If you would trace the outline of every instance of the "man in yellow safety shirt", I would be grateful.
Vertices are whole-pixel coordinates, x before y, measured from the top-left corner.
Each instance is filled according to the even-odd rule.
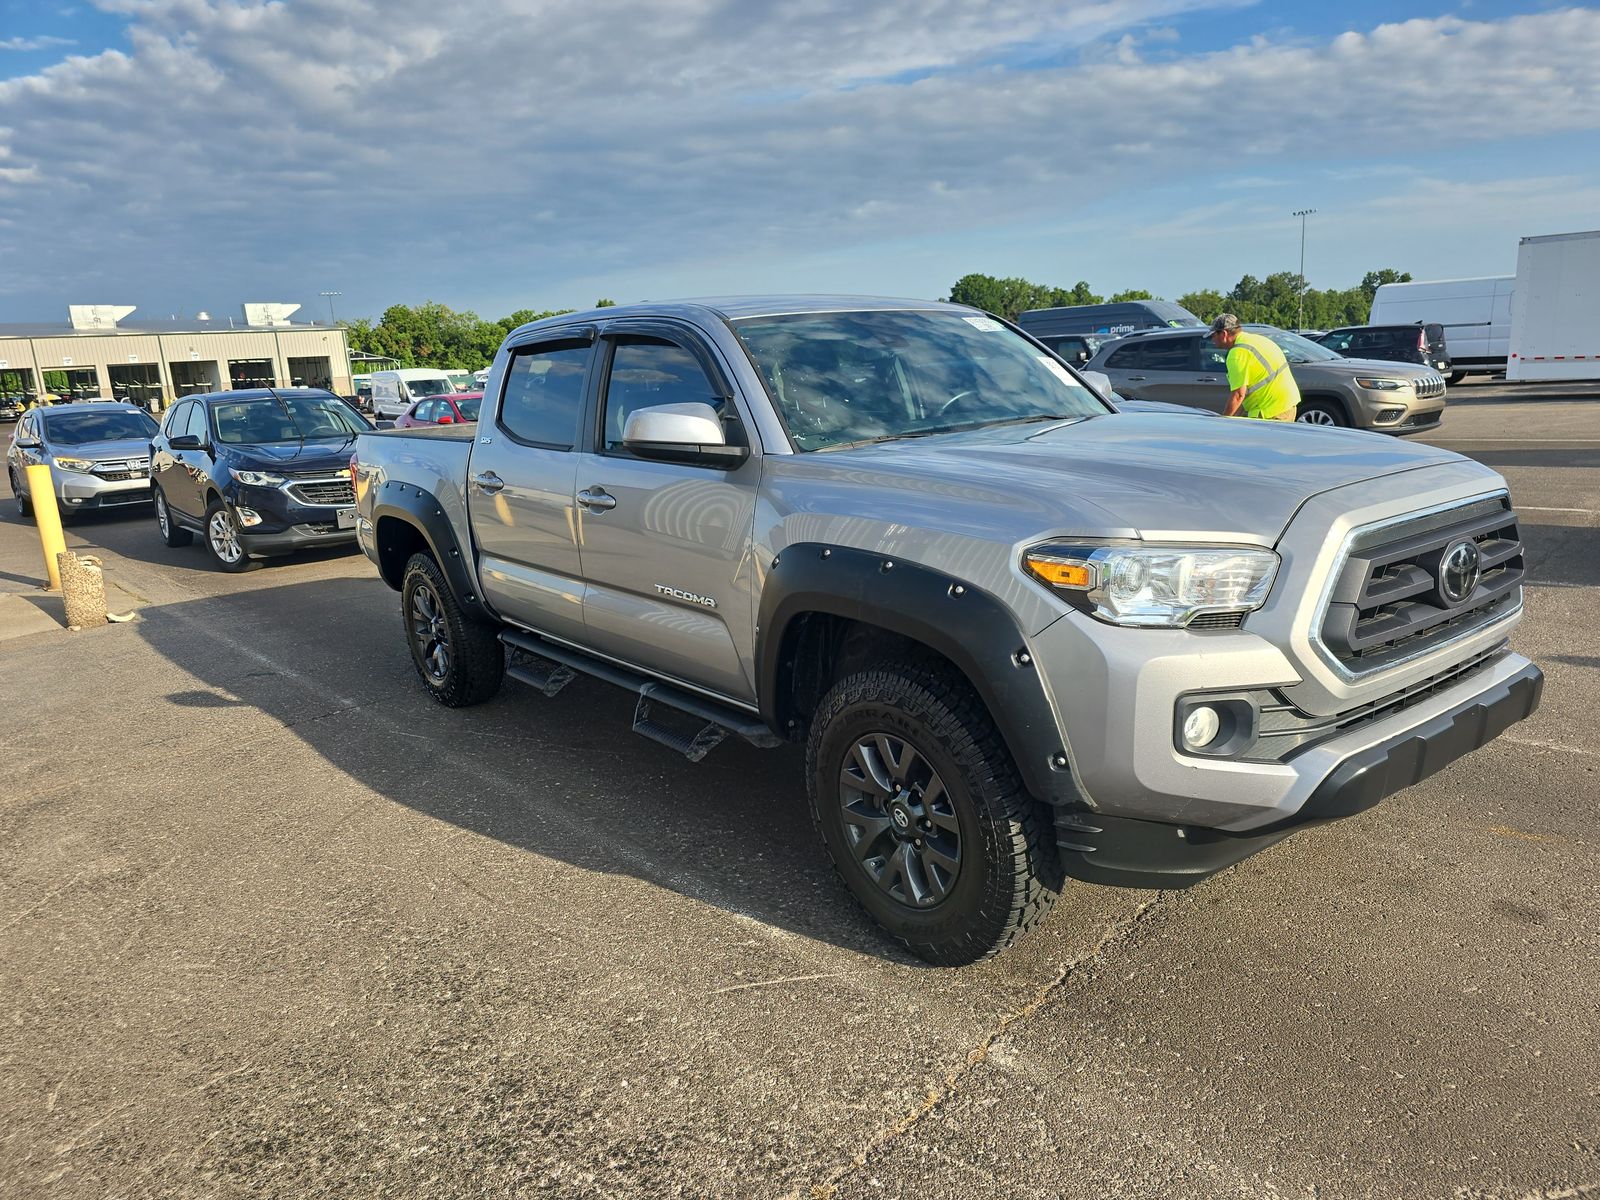
[[[1223,415],[1292,421],[1296,419],[1300,395],[1288,363],[1281,349],[1269,338],[1242,330],[1236,315],[1225,313],[1215,318],[1210,327],[1210,340],[1214,346],[1227,352],[1226,367],[1230,396]]]

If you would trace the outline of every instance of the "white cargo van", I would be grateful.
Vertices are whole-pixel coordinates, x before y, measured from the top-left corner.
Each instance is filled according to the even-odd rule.
[[[1500,372],[1506,369],[1512,314],[1515,276],[1499,276],[1451,280],[1384,284],[1376,290],[1367,325],[1441,324],[1453,368],[1450,382],[1457,382],[1462,375],[1478,372]]]
[[[455,389],[448,374],[442,370],[423,368],[407,368],[395,370],[376,372],[371,375],[373,414],[377,420],[394,420],[403,414],[416,399],[426,396],[453,394]]]
[[[1511,326],[1507,379],[1514,381],[1600,380],[1600,231],[1584,232],[1522,238],[1519,244],[1515,310]]]

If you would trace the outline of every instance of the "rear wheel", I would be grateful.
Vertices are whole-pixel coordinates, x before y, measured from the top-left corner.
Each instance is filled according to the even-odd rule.
[[[1447,378],[1448,385],[1456,385],[1463,381],[1467,376],[1466,371],[1452,371]]]
[[[469,620],[463,613],[436,562],[427,554],[417,553],[408,560],[402,577],[401,600],[408,645],[418,676],[436,701],[453,708],[481,703],[499,692],[504,677],[504,652],[494,628]]]
[[[1347,427],[1350,423],[1341,406],[1332,402],[1320,400],[1304,401],[1298,406],[1296,422],[1329,427]]]
[[[14,468],[8,468],[10,486],[17,506],[19,516],[23,518],[32,517],[32,501],[23,494],[18,475]]]
[[[813,819],[847,888],[874,919],[916,955],[936,965],[957,966],[983,959],[1007,946],[1048,912],[1062,884],[1049,815],[1023,788],[1011,757],[979,698],[959,675],[935,667],[902,665],[865,670],[840,680],[821,702],[812,721],[807,750],[807,784]]]
[[[193,536],[191,532],[178,526],[173,518],[161,488],[157,485],[153,490],[153,502],[158,529],[167,547],[181,547],[190,544]]]

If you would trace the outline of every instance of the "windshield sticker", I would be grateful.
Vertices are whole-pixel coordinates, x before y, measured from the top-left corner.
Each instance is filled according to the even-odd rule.
[[[1074,387],[1080,387],[1079,381],[1074,378],[1063,364],[1053,357],[1043,356],[1037,356],[1037,361],[1064,383]]]
[[[977,330],[985,332],[1003,331],[1005,326],[992,318],[981,316],[970,316],[962,318],[970,325]]]

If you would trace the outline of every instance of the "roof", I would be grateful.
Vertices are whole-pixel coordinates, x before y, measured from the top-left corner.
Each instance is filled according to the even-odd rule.
[[[87,401],[81,402],[51,404],[34,409],[35,412],[53,414],[66,412],[92,410],[101,412],[115,410],[145,412],[145,410],[134,404],[114,401]]]
[[[0,339],[15,338],[99,337],[249,333],[279,333],[325,331],[345,332],[345,326],[314,322],[267,326],[250,326],[213,321],[202,324],[191,320],[171,320],[167,321],[124,321],[114,327],[77,329],[66,323],[0,324]]]
[[[329,390],[318,388],[255,388],[249,389],[227,390],[208,393],[196,393],[180,397],[173,401],[174,405],[184,400],[220,401],[233,402],[288,396],[308,396],[326,397],[334,395]]]
[[[592,321],[638,316],[711,316],[725,320],[737,320],[751,317],[809,313],[866,311],[978,311],[967,306],[923,299],[835,294],[771,294],[766,295],[698,297],[609,306],[567,313],[533,322],[521,328],[556,327]]]

